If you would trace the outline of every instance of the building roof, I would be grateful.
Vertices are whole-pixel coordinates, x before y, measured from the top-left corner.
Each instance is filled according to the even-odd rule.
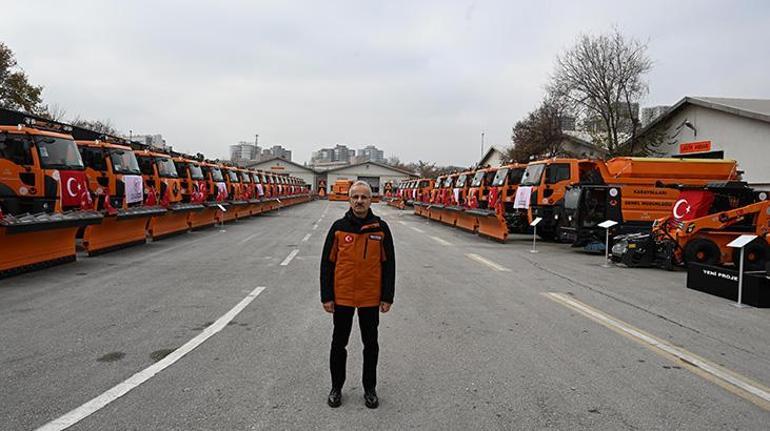
[[[392,170],[406,175],[418,177],[419,176],[415,173],[386,164],[372,161],[364,161],[366,162],[357,163],[333,168],[326,171],[327,173],[341,170],[353,167],[361,166],[367,164],[369,164]]]
[[[742,117],[770,123],[770,99],[749,99],[729,98],[707,97],[684,97],[661,115],[655,118],[639,132],[640,136],[646,132],[688,105],[698,106],[723,112]]]
[[[484,154],[480,160],[478,164],[480,166],[486,165],[491,156],[496,152],[499,153],[504,159],[506,156],[506,152],[500,149],[494,145],[490,145],[488,149]]]
[[[590,134],[586,132],[576,131],[564,131],[563,134],[567,140],[568,140],[587,148],[606,155],[608,151],[604,148],[592,143]]]
[[[281,157],[275,157],[268,159],[245,164],[244,167],[253,167],[264,164],[269,163],[276,161],[280,161],[291,165],[311,172],[315,174],[318,172],[311,168],[286,159]]]

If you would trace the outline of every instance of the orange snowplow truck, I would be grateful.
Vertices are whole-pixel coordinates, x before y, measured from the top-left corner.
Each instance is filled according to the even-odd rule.
[[[88,226],[81,230],[82,246],[90,256],[146,242],[146,231],[149,220],[154,216],[165,214],[167,210],[159,206],[146,206],[144,202],[143,181],[137,160],[128,140],[73,126],[72,134],[75,139],[85,166],[85,171],[88,181],[89,189],[94,201],[96,209],[104,215],[102,224]]]
[[[556,224],[559,228],[560,240],[571,242],[575,246],[595,245],[590,247],[603,250],[605,230],[597,225],[609,219],[618,223],[612,230],[615,235],[650,231],[653,221],[671,214],[673,207],[679,196],[679,191],[673,188],[655,187],[660,184],[675,184],[686,187],[702,187],[711,182],[736,180],[738,176],[737,162],[730,160],[656,158],[617,157],[605,162],[598,161],[592,162],[580,161],[581,172],[580,181],[567,187],[560,217]],[[593,162],[593,169],[587,169]]]
[[[0,109],[0,277],[46,265],[74,261],[76,257],[75,240],[78,230],[84,226],[100,223],[103,218],[101,213],[92,210],[93,202],[89,193],[83,163],[71,133],[70,126],[10,110]]]
[[[218,221],[219,209],[216,204],[216,198],[217,186],[212,183],[206,170],[207,166],[203,161],[203,155],[192,156],[173,152],[173,161],[180,179],[182,200],[183,203],[201,205],[201,209],[190,211],[187,221],[189,228],[194,230],[212,226]],[[212,198],[212,191],[215,196]]]
[[[154,241],[172,235],[186,232],[189,228],[188,217],[191,212],[201,210],[205,207],[201,204],[187,203],[183,202],[181,179],[171,156],[133,141],[131,145],[137,158],[144,182],[145,205],[150,206],[160,205],[168,210],[165,214],[153,216],[148,226],[148,231]]]

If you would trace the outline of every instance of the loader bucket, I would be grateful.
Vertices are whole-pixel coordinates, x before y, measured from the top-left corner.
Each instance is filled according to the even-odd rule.
[[[503,242],[506,240],[509,232],[506,221],[502,216],[498,216],[495,212],[496,211],[475,209],[467,211],[472,214],[476,214],[478,223],[478,234],[484,236]]]
[[[77,211],[69,213],[10,216],[0,217],[0,277],[58,264],[74,261],[76,257],[75,241],[77,232],[80,227],[100,223],[103,218],[100,213],[92,211]]]
[[[477,216],[465,210],[457,212],[457,213],[455,226],[463,230],[475,233],[478,227],[478,223]]]
[[[215,204],[209,205],[207,202],[204,209],[200,211],[190,213],[188,220],[189,227],[193,230],[197,230],[214,225],[218,221],[217,214],[220,210]]]

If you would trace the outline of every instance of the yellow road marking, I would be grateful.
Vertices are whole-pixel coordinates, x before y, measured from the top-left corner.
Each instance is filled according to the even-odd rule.
[[[580,313],[592,320],[648,348],[658,354],[674,362],[683,366],[694,373],[747,400],[766,410],[770,411],[770,389],[763,385],[679,347],[673,345],[622,321],[593,308],[564,294],[549,292],[543,294],[548,298]]]

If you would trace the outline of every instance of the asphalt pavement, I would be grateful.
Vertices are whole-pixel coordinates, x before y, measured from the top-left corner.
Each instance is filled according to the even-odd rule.
[[[764,398],[770,380],[770,310],[734,307],[729,301],[685,288],[686,273],[602,266],[602,257],[582,253],[564,245],[538,243],[539,253],[530,253],[531,237],[514,236],[504,245],[380,204],[372,208],[390,224],[396,246],[397,270],[395,305],[380,323],[379,410],[366,409],[361,386],[361,344],[355,324],[349,347],[348,376],[340,409],[329,409],[325,401],[329,389],[328,354],[332,325],[319,300],[318,277],[321,247],[330,225],[346,211],[346,203],[316,201],[230,224],[171,238],[0,281],[0,430],[35,429],[57,419],[77,430],[423,429],[757,429],[766,429],[770,419],[770,400]]]

